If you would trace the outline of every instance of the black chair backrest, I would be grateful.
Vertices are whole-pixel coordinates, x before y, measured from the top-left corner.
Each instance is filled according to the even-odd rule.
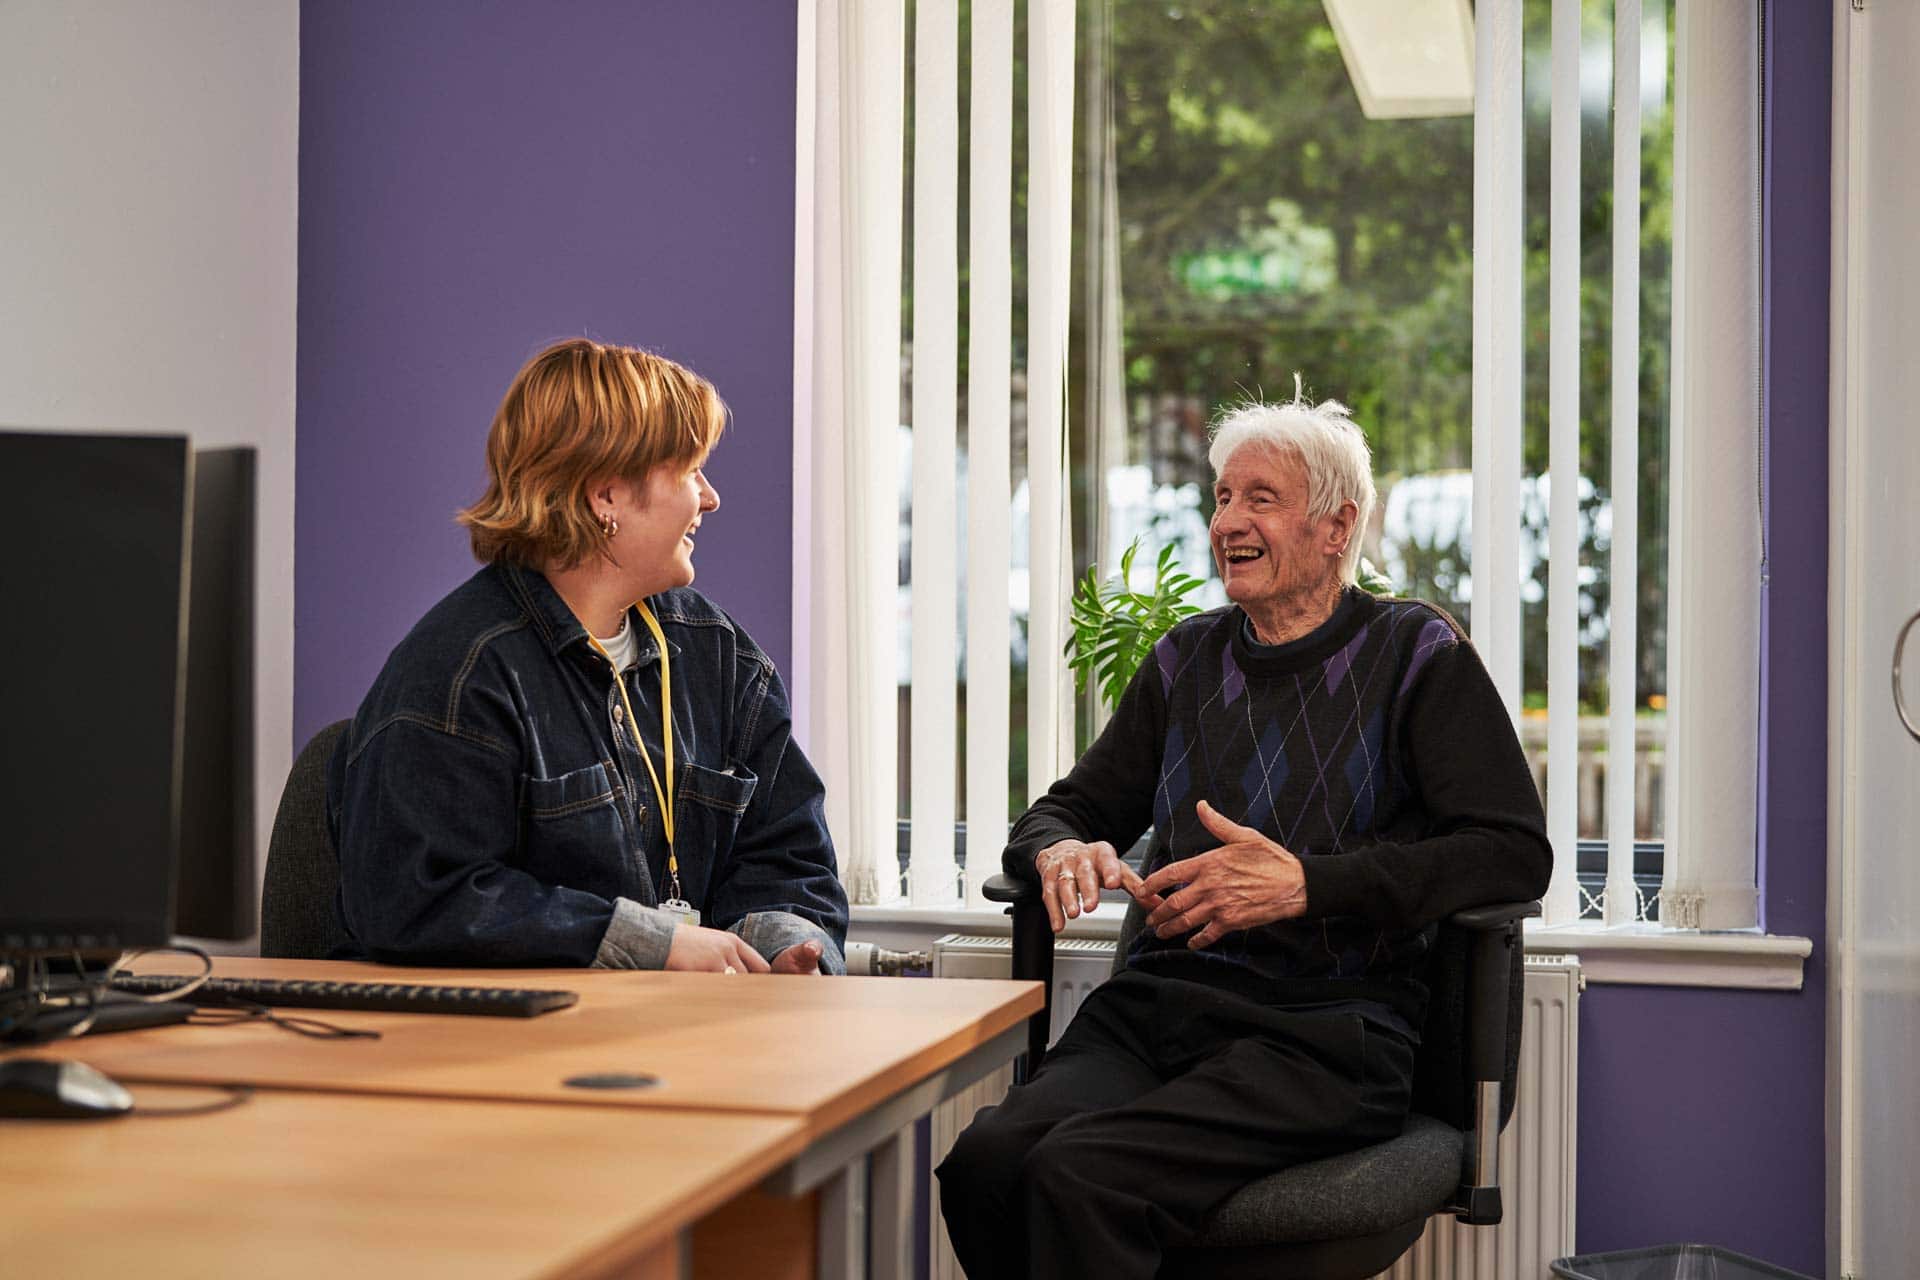
[[[1110,971],[1110,976],[1119,974],[1126,966],[1128,954],[1134,940],[1144,926],[1147,911],[1136,901],[1129,901],[1121,926]]]
[[[328,765],[336,745],[351,723],[344,719],[319,730],[299,754],[290,771],[276,814],[270,839],[263,889],[261,945],[262,956],[322,960],[347,940],[337,914],[338,862],[325,818]]]
[[[1463,1131],[1473,1127],[1474,1091],[1467,1052],[1470,941],[1473,935],[1466,930],[1442,921],[1430,951],[1426,977],[1430,995],[1416,1059],[1412,1108]],[[1514,1108],[1520,1042],[1523,992],[1521,947],[1517,945],[1507,948],[1510,967],[1501,1117],[1503,1129]],[[1124,968],[1131,943],[1144,924],[1145,912],[1137,903],[1130,903],[1121,927],[1112,968],[1115,974]]]

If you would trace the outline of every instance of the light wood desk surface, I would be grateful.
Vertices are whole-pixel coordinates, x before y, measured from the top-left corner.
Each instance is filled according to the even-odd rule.
[[[219,958],[216,975],[561,988],[580,993],[576,1006],[534,1018],[309,1011],[340,1026],[380,1030],[381,1040],[314,1040],[268,1025],[170,1026],[65,1041],[14,1051],[85,1060],[143,1094],[226,1081],[259,1087],[252,1101],[232,1111],[194,1118],[0,1122],[0,1273],[30,1275],[277,1275],[675,1276],[690,1255],[696,1277],[809,1273],[814,1259],[830,1274],[860,1274],[869,1245],[876,1275],[908,1274],[911,1120],[1021,1049],[1026,1016],[1042,1005],[1038,983],[610,972],[413,969],[330,962]],[[627,1093],[569,1088],[566,1078],[607,1071],[659,1076],[657,1087]],[[870,1241],[850,1204],[870,1150],[876,1152]],[[155,956],[136,966],[142,972],[180,972],[180,961]]]
[[[35,1053],[79,1058],[124,1082],[240,1082],[278,1088],[580,1104],[602,1107],[760,1112],[798,1116],[809,1139],[834,1130],[897,1093],[1016,1029],[1042,1004],[1041,987],[1031,982],[881,978],[817,978],[648,972],[407,969],[339,962],[219,958],[214,971],[221,975],[566,988],[581,994],[577,1006],[529,1019],[307,1011],[340,1025],[380,1030],[382,1040],[312,1040],[268,1025],[171,1027],[101,1036],[37,1047]],[[617,1093],[568,1087],[570,1076],[626,1071],[659,1077],[656,1087]],[[178,959],[155,957],[135,967],[144,972],[177,971]]]
[[[473,1101],[262,1091],[232,1110],[195,1117],[0,1121],[0,1275],[84,1280],[156,1275],[204,1277],[514,1277],[678,1275],[676,1237],[703,1216],[750,1187],[802,1147],[801,1122],[792,1117]],[[201,1104],[214,1095],[204,1088],[135,1084],[136,1106],[157,1109]]]

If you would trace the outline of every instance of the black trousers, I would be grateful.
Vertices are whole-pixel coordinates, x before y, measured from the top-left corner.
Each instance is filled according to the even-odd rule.
[[[1394,1013],[1368,1002],[1272,1008],[1207,986],[1128,970],[1095,989],[1031,1082],[1013,1089],[1001,1106],[983,1109],[937,1170],[943,1215],[958,1258],[971,1280],[1088,1276],[1108,1280],[1153,1277],[1164,1251],[1190,1241],[1213,1207],[1249,1181],[1284,1168],[1385,1140],[1402,1132],[1409,1105],[1415,1036]]]

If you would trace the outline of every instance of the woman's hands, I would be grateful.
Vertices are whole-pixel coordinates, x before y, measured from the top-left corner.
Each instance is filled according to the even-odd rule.
[[[776,954],[771,964],[771,972],[779,974],[820,975],[819,965],[822,954],[821,944],[817,941],[807,941],[792,945]]]
[[[1034,862],[1041,881],[1042,896],[1054,933],[1061,932],[1068,920],[1096,909],[1101,888],[1123,888],[1151,910],[1160,904],[1156,897],[1151,902],[1141,896],[1142,878],[1121,861],[1112,843],[1104,841],[1089,843],[1066,839],[1039,851]]]
[[[727,931],[681,923],[676,926],[665,966],[666,970],[744,973],[818,974],[822,948],[818,941],[803,942],[788,947],[775,956],[771,964],[739,936]]]
[[[671,971],[686,971],[768,973],[772,966],[742,939],[733,933],[682,922],[675,927],[665,968]]]

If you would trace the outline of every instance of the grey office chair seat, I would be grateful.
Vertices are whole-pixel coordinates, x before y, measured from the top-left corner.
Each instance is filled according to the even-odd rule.
[[[328,767],[334,748],[351,723],[343,719],[320,729],[296,757],[284,788],[272,828],[264,878],[261,926],[261,954],[266,957],[324,959],[346,938],[337,914],[338,862],[326,822],[326,791]]]
[[[1431,1117],[1413,1112],[1402,1136],[1361,1150],[1297,1166],[1246,1185],[1215,1210],[1198,1243],[1204,1247],[1263,1244],[1363,1236],[1423,1221],[1457,1188],[1463,1155],[1461,1132]]]

